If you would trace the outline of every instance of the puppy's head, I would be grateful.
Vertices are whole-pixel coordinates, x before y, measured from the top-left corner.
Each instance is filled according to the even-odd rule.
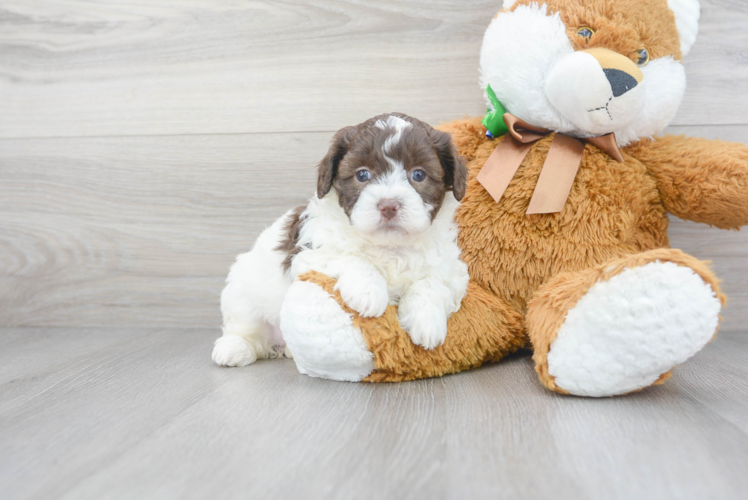
[[[450,190],[458,201],[465,195],[467,172],[448,134],[438,131],[418,120],[403,114],[395,113],[375,117],[357,126],[346,127],[335,135],[329,152],[319,165],[317,193],[321,199],[334,187],[340,204],[354,227],[374,241],[391,242],[402,236],[415,236],[427,230],[440,210],[446,193]]]

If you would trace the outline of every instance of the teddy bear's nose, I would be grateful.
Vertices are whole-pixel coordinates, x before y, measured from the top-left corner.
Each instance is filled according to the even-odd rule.
[[[637,80],[629,74],[621,70],[612,68],[604,68],[603,71],[607,79],[610,83],[614,97],[618,97],[624,94],[638,85]]]
[[[630,59],[618,53],[606,48],[595,48],[579,51],[588,54],[594,57],[600,65],[612,89],[614,97],[620,97],[634,88],[643,81],[643,74],[637,65]]]

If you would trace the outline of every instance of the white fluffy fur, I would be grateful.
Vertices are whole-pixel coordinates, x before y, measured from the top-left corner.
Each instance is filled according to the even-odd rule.
[[[374,369],[373,355],[368,350],[361,333],[352,323],[351,315],[342,310],[339,304],[326,292],[312,283],[297,281],[292,284],[288,291],[286,300],[283,304],[281,314],[281,325],[287,345],[294,354],[294,360],[299,371],[305,375],[343,381],[357,382],[369,375]]]
[[[609,87],[604,82],[592,89],[588,85],[566,85],[567,102],[561,102],[562,96],[557,94],[550,98],[547,91],[549,74],[573,74],[572,63],[578,62],[566,32],[566,28],[558,14],[549,15],[546,5],[532,4],[518,6],[513,12],[501,12],[490,24],[485,34],[480,57],[481,86],[484,90],[489,83],[508,111],[536,126],[582,138],[596,136],[615,131],[619,145],[624,146],[639,139],[652,136],[666,127],[675,115],[685,92],[685,72],[681,64],[670,57],[653,60],[648,66],[641,68],[645,78],[635,93],[616,98],[617,106],[632,106],[625,112],[619,110],[610,126],[602,127],[592,119],[588,124],[578,116],[588,111],[584,108],[589,95],[609,92]],[[551,88],[558,88],[558,79]],[[565,71],[563,65],[571,65]],[[692,0],[679,0],[685,3]]]
[[[452,219],[459,203],[449,192],[432,223],[430,215],[435,207],[425,203],[409,182],[402,164],[391,160],[391,171],[380,178],[375,178],[364,188],[349,218],[339,204],[337,193],[333,190],[323,198],[313,197],[303,213],[298,246],[303,250],[294,258],[289,273],[284,273],[281,265],[286,254],[276,250],[284,236],[283,229],[292,213],[287,213],[261,234],[251,252],[240,255],[231,269],[221,300],[224,336],[216,341],[212,357],[218,364],[232,366],[249,364],[258,359],[282,354],[282,343],[273,339],[273,333],[280,327],[280,310],[290,286],[299,275],[312,270],[321,272],[338,280],[336,287],[347,305],[365,317],[380,316],[389,304],[398,305],[401,324],[415,343],[430,349],[445,342],[447,317],[458,310],[467,288],[468,278],[467,265],[460,260],[456,226]],[[378,206],[381,200],[397,200],[400,205],[397,216],[390,221],[384,219]],[[391,140],[396,141],[410,124],[398,118],[382,124],[392,129]],[[385,153],[390,146],[385,142]]]
[[[278,327],[280,322],[280,307],[285,296],[290,282],[282,268],[284,254],[275,250],[283,239],[283,227],[291,215],[291,210],[260,234],[251,252],[239,255],[229,274],[226,285],[221,296],[221,309],[223,317],[223,336],[216,340],[213,352],[213,360],[218,364],[224,366],[244,366],[252,363],[258,359],[278,356],[281,351],[272,347],[278,344],[274,339],[274,327]]]
[[[499,99],[509,112],[536,125],[555,130],[574,130],[574,126],[553,109],[545,94],[545,84],[548,73],[561,58],[574,52],[563,23],[558,15],[548,15],[546,5],[533,4],[520,6],[512,12],[502,12],[494,18],[485,33],[480,56],[481,87],[485,89],[490,84]]]
[[[621,96],[614,98],[612,88],[597,60],[587,52],[577,51],[569,54],[555,64],[548,74],[544,90],[550,104],[578,129],[594,135],[603,135],[617,131],[633,122],[640,114],[647,94],[644,85],[638,85]]]
[[[607,281],[596,283],[568,314],[548,354],[548,368],[558,386],[574,395],[600,397],[624,394],[650,385],[676,365],[683,363],[701,349],[713,336],[717,329],[721,305],[712,288],[691,269],[671,263],[653,262],[641,267],[626,270]]]
[[[615,132],[617,141],[622,146],[635,142],[646,137],[653,137],[668,126],[681,104],[686,88],[686,73],[683,65],[670,56],[652,60],[647,66],[641,68],[644,78],[643,87],[646,93],[645,103],[634,123]]]

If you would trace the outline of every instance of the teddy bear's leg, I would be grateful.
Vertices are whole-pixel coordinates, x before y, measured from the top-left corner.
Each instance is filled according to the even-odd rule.
[[[724,297],[719,290],[718,281],[704,263],[678,250],[658,249],[617,259],[584,271],[561,273],[540,288],[528,305],[527,328],[534,350],[534,361],[542,383],[548,388],[557,392],[582,396],[601,397],[625,394],[662,382],[668,378],[672,369],[698,352],[716,333]]]
[[[309,273],[291,286],[281,311],[281,330],[300,372],[313,376],[348,381],[390,382],[445,375],[476,367],[488,361],[495,361],[525,345],[523,315],[504,304],[501,300],[472,283],[459,311],[449,317],[447,337],[444,344],[430,351],[412,343],[408,335],[399,325],[396,306],[389,306],[382,317],[374,318],[363,318],[345,305],[338,292],[334,290],[335,280],[318,273]]]

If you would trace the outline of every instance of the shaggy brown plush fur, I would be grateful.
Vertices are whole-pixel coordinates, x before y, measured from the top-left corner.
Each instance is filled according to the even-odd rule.
[[[626,149],[629,153],[647,166],[649,173],[656,182],[665,210],[681,218],[712,225],[723,229],[737,229],[748,221],[748,149],[745,145],[704,139],[665,135],[654,140],[644,140]]]
[[[553,136],[540,140],[527,155],[500,202],[496,203],[475,178],[495,147],[505,138],[484,142],[474,151],[463,151],[464,135],[458,122],[449,125],[461,151],[471,157],[467,193],[457,215],[460,227],[459,242],[472,279],[485,290],[495,294],[522,313],[538,288],[551,277],[563,272],[585,269],[621,256],[667,246],[666,230],[668,223],[657,189],[657,185],[640,162],[623,152],[626,163],[620,164],[592,145],[586,146],[579,171],[563,211],[557,214],[525,215]],[[468,133],[475,130],[473,120],[465,120],[462,125]]]

